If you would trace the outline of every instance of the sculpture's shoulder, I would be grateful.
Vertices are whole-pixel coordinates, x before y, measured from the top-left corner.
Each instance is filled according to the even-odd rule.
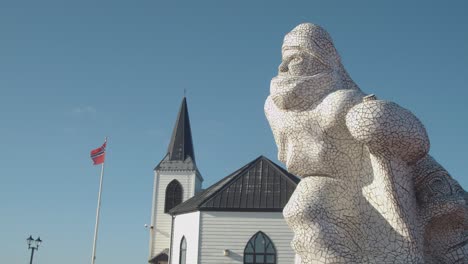
[[[360,103],[365,95],[362,91],[355,89],[345,89],[343,90],[338,90],[331,93],[323,99],[321,103],[316,106],[317,107],[311,111],[315,114],[314,115],[318,120],[322,128],[326,129],[338,126],[343,126],[345,123],[345,118],[348,111],[355,105]]]
[[[352,136],[359,141],[365,144],[376,153],[384,153],[399,157],[409,163],[414,163],[426,155],[429,150],[429,140],[425,128],[418,118],[408,110],[393,102],[381,100],[377,100],[375,96],[371,95],[363,98],[363,101],[350,109],[346,116],[346,124]]]
[[[336,111],[342,111],[351,107],[358,103],[362,102],[362,98],[366,95],[362,91],[355,89],[341,89],[343,90],[338,90],[328,94],[316,108],[317,109],[322,109],[319,111],[330,111],[333,109]]]

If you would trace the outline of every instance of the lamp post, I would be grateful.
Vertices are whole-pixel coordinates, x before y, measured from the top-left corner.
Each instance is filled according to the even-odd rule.
[[[36,250],[38,250],[40,244],[41,244],[42,241],[39,236],[38,238],[34,240],[31,235],[29,236],[31,237],[27,238],[28,249],[31,249],[31,253],[30,264],[34,263],[33,262],[33,258],[34,252]]]

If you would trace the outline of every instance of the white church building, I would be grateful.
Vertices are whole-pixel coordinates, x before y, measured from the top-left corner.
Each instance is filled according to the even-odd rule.
[[[184,98],[181,105],[166,155],[154,170],[154,181],[152,215],[150,230],[149,263],[164,264],[215,264],[234,263],[257,264],[292,264],[295,260],[295,255],[290,245],[293,235],[282,216],[282,211],[300,180],[262,155],[206,189],[202,189],[203,178],[197,167],[196,163],[186,99]]]

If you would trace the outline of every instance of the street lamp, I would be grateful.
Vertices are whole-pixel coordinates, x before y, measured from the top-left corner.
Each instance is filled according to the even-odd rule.
[[[34,252],[36,249],[37,251],[42,241],[39,236],[38,238],[34,240],[30,234],[30,237],[25,240],[27,240],[28,248],[29,249],[31,249],[31,253],[30,264],[32,264]]]

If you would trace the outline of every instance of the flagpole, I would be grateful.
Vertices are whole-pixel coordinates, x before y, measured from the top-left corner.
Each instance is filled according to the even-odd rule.
[[[93,247],[92,255],[92,259],[91,263],[94,264],[95,264],[96,254],[96,247],[98,231],[99,221],[100,212],[101,202],[101,197],[103,181],[104,170],[105,158],[104,161],[102,164],[101,169],[100,180],[98,198],[98,202],[96,214],[96,218],[94,234]],[[105,144],[107,141],[107,137],[105,137]]]

